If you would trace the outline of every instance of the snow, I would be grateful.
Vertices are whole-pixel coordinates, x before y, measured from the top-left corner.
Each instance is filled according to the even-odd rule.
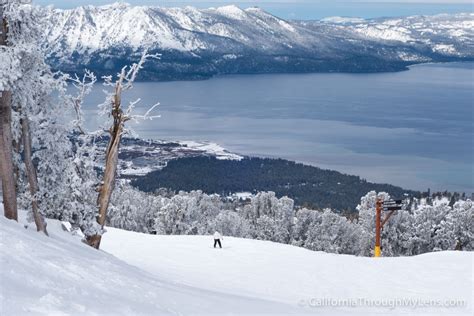
[[[389,25],[385,25],[382,24],[373,26],[367,25],[360,25],[354,30],[370,38],[379,39],[389,41],[409,42],[414,40],[409,34],[408,30],[404,28],[396,28]]]
[[[283,46],[296,50],[303,47],[316,51],[332,49],[333,43],[327,41],[319,35],[326,34],[333,41],[338,41],[341,45],[363,39],[373,41],[395,41],[413,45],[422,43],[432,50],[434,44],[447,45],[455,44],[460,56],[471,55],[468,44],[473,41],[474,14],[460,14],[425,16],[414,16],[395,19],[367,19],[343,17],[329,17],[319,21],[310,22],[286,21],[270,14],[259,8],[248,8],[244,10],[234,5],[205,9],[197,9],[193,7],[175,8],[152,6],[132,6],[119,3],[100,7],[88,6],[67,10],[57,9],[45,12],[48,20],[45,29],[45,40],[43,44],[51,55],[68,64],[76,51],[87,61],[93,53],[125,47],[136,51],[146,47],[163,50],[175,50],[199,55],[200,51],[218,51],[225,54],[240,49],[251,48],[265,51],[265,54],[278,52]],[[452,54],[439,49],[438,53]],[[235,40],[231,43],[225,39]]]
[[[459,307],[417,307],[416,315],[472,315],[473,252],[440,252],[411,257],[393,258],[368,258],[315,252],[293,246],[261,241],[224,237],[222,250],[212,248],[212,236],[172,236],[148,235],[108,227],[99,252],[80,242],[80,238],[62,230],[60,221],[48,220],[49,238],[31,228],[25,230],[22,225],[0,217],[0,309],[3,315],[190,315],[242,315],[289,315],[293,314],[352,315],[409,315],[415,313],[413,307],[399,306],[405,304],[459,303]],[[330,303],[330,299],[346,302],[359,298],[365,304],[349,307],[316,307],[322,302]],[[372,306],[380,303],[387,307]]]
[[[436,52],[444,53],[449,54],[456,54],[456,50],[453,45],[438,44],[433,47],[433,51]]]
[[[228,5],[226,6],[218,7],[215,11],[220,14],[229,18],[230,18],[238,20],[242,20],[246,18],[246,12],[235,5]]]
[[[97,251],[82,243],[80,239],[62,231],[58,221],[49,221],[48,228],[51,237],[47,237],[31,229],[25,230],[20,224],[6,219],[2,216],[0,220],[0,307],[1,315],[136,315],[224,315],[255,314],[290,315],[298,312],[298,307],[234,294],[220,293],[214,290],[192,287],[174,280],[162,278],[119,259],[103,251]],[[153,261],[162,260],[156,252]],[[131,237],[140,239],[138,234]]]
[[[250,192],[238,192],[234,194],[237,198],[242,199],[249,199],[254,195]]]
[[[323,22],[339,24],[343,24],[350,23],[350,24],[357,23],[364,23],[366,20],[362,18],[352,17],[345,17],[337,16],[333,16],[331,17],[327,17],[322,19],[321,21]]]
[[[186,141],[179,141],[178,144],[187,146],[191,150],[195,151],[204,152],[213,156],[220,160],[242,160],[243,158],[242,156],[232,153],[231,153],[226,150],[221,146],[215,143],[206,142]]]
[[[225,54],[224,56],[223,54],[223,59],[230,60],[234,60],[238,58],[238,56],[234,54]]]
[[[432,253],[414,257],[392,258],[369,258],[329,254],[271,242],[224,237],[222,250],[212,248],[212,236],[162,236],[138,234],[112,228],[108,228],[108,232],[104,237],[102,246],[104,250],[127,262],[163,279],[222,293],[235,294],[275,301],[284,304],[293,305],[303,302],[310,302],[314,298],[326,298],[341,299],[362,298],[374,301],[392,299],[424,300],[428,301],[465,300],[469,308],[450,308],[449,313],[469,315],[472,310],[472,275],[473,253],[461,252]],[[393,315],[406,313],[411,309],[400,307],[389,309],[361,306],[350,310],[364,315],[373,314]],[[446,308],[419,308],[416,313],[420,315],[434,315],[446,313]],[[344,313],[348,309],[322,309],[325,315]]]
[[[128,163],[126,168],[121,169],[120,172],[121,175],[125,175],[142,176],[154,171],[154,169],[150,167],[134,167],[132,162]]]

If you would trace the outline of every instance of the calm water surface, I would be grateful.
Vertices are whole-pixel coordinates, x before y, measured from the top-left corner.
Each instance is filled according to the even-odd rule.
[[[391,183],[413,189],[452,190],[473,191],[474,133],[473,123],[474,103],[474,63],[456,64],[431,64],[415,66],[406,72],[374,74],[295,74],[226,76],[204,81],[195,81],[152,83],[137,83],[127,96],[128,100],[142,98],[136,112],[144,112],[147,106],[159,102],[160,119],[131,125],[140,137],[173,140],[203,140],[217,142],[232,151],[244,154],[285,158],[361,176],[372,181]],[[96,105],[104,100],[103,87],[99,85],[85,102],[89,128],[95,128],[98,123]]]

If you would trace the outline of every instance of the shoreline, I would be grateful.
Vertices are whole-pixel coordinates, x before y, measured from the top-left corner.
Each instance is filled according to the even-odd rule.
[[[399,73],[409,71],[413,68],[434,65],[441,65],[439,66],[457,64],[473,64],[470,68],[474,69],[474,58],[473,59],[449,61],[435,61],[407,64],[404,69],[388,71],[374,71],[364,72],[360,71],[356,72],[325,71],[317,72],[272,72],[240,73],[218,74],[207,77],[190,79],[191,78],[164,80],[148,80],[138,79],[134,82],[141,83],[161,83],[184,82],[193,82],[206,81],[216,79],[221,79],[237,77],[257,76],[282,75],[314,75],[318,74],[331,75],[335,75],[339,74],[344,75],[359,75],[382,74]],[[103,83],[102,77],[98,78],[96,83]]]

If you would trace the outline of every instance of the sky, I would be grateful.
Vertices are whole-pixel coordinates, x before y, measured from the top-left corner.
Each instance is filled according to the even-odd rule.
[[[257,0],[230,0],[232,1],[222,0],[129,0],[125,2],[135,5],[172,6],[179,7],[189,5],[201,8],[205,8],[233,4],[243,8],[254,6],[258,6],[275,15],[287,19],[318,19],[330,16],[342,16],[372,18],[377,17],[397,16],[418,15],[422,14],[427,15],[443,13],[474,12],[473,0]],[[111,0],[33,0],[34,3],[41,5],[52,5],[58,8],[70,8],[82,5],[102,5],[112,3],[117,1]]]

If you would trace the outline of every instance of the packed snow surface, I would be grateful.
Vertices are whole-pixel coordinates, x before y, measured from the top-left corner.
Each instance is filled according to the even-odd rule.
[[[108,228],[102,242],[102,251],[97,251],[80,242],[80,238],[63,231],[59,222],[49,220],[50,238],[2,217],[0,221],[0,307],[1,315],[225,315],[288,315],[295,314],[345,315],[349,313],[359,315],[472,315],[473,254],[468,252],[441,252],[412,257],[379,259],[329,254],[270,242],[224,237],[222,250],[212,248],[212,236],[165,236],[149,235]],[[334,299],[338,300],[361,299],[366,303],[357,306],[317,307],[318,299]],[[368,306],[368,304],[387,304],[396,299],[400,300],[395,307]],[[432,304],[451,304],[456,300],[458,307],[439,307]],[[430,303],[431,307],[399,306],[413,304]]]
[[[131,265],[103,251],[97,251],[82,243],[79,238],[62,231],[60,222],[49,221],[49,238],[31,229],[25,230],[22,225],[0,216],[0,315],[18,316],[23,315],[201,315],[227,315],[254,314],[285,315],[299,314],[299,309],[294,305],[273,302],[258,298],[207,290],[203,287],[194,287],[153,274],[139,267]],[[131,233],[132,238],[140,235]]]

